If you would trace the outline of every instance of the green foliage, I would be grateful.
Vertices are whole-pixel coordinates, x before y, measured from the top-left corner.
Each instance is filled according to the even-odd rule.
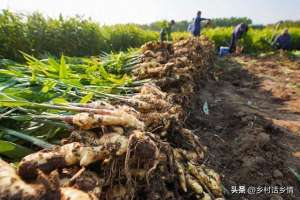
[[[59,58],[61,55],[76,56],[95,56],[105,52],[109,53],[139,47],[149,41],[158,40],[160,30],[168,21],[159,21],[146,25],[137,25],[131,24],[107,26],[102,26],[90,20],[79,17],[63,18],[61,15],[58,19],[50,18],[46,18],[39,13],[34,13],[30,15],[25,15],[13,13],[4,9],[0,14],[0,57],[20,61],[24,61],[21,51],[39,58],[47,58],[49,54]],[[275,26],[270,26],[266,28],[261,27],[259,28],[253,26],[241,42],[245,46],[247,51],[251,52],[270,50],[270,42],[284,27],[289,27],[292,38],[292,49],[300,49],[300,29],[297,25],[298,21],[286,21],[281,23],[278,31]],[[203,33],[216,43],[216,47],[229,45],[233,25],[243,22],[251,25],[251,20],[247,18],[236,18],[231,18],[213,19],[209,26],[204,26]],[[181,38],[185,38],[191,36],[186,30],[190,21],[177,21],[172,30],[177,33],[172,34],[173,39],[177,40]],[[33,82],[35,78],[34,69],[31,74]],[[61,68],[62,77],[65,69]],[[48,91],[46,87],[44,91]]]
[[[298,181],[299,183],[300,181],[300,174],[296,172],[296,170],[292,168],[289,167],[289,169],[296,178]]]
[[[191,36],[191,33],[187,32],[174,32],[173,34],[172,32],[172,37],[174,41],[176,41],[187,38]]]
[[[124,52],[109,54],[104,54],[99,57],[84,58],[76,57],[67,57],[63,55],[58,59],[51,57],[41,60],[22,52],[27,64],[20,64],[6,59],[0,60],[0,154],[9,158],[23,149],[25,153],[20,155],[28,154],[23,145],[30,147],[48,148],[53,146],[49,142],[54,143],[64,136],[69,126],[54,118],[60,114],[64,115],[68,115],[79,111],[76,105],[89,103],[93,100],[100,100],[115,99],[122,100],[126,99],[128,94],[131,94],[137,89],[131,86],[140,86],[140,83],[132,81],[131,76],[127,74],[131,72],[137,62],[139,62],[139,52],[132,50],[128,52]]]
[[[250,24],[252,24],[252,20],[248,18],[244,17],[238,18],[240,17],[232,17],[230,18],[218,18],[212,19],[211,23],[212,27],[228,27],[235,26],[241,23]]]
[[[150,30],[158,32],[164,27],[166,27],[168,23],[166,20],[159,20],[161,21],[156,21],[152,23],[148,24],[140,25],[137,24],[137,26],[141,26],[140,27],[146,30]],[[183,31],[181,30],[175,30],[178,31]],[[174,28],[176,25],[175,23]]]
[[[16,137],[24,140],[27,141],[31,142],[33,144],[42,148],[49,148],[53,147],[53,145],[37,138],[31,136],[20,132],[16,131],[0,126],[0,130],[3,131],[4,134],[8,134],[8,135]],[[21,149],[21,147],[19,146],[15,146],[15,148],[10,150],[16,150],[16,148]]]
[[[48,54],[58,57],[63,54],[70,56],[92,56],[99,55],[102,51],[107,52],[123,50],[132,47],[138,47],[145,43],[145,42],[158,39],[158,33],[151,31],[147,31],[135,25],[124,25],[102,26],[88,19],[84,19],[80,17],[63,18],[62,16],[57,19],[51,18],[45,18],[41,13],[34,13],[30,15],[25,15],[13,13],[4,9],[0,14],[0,58],[7,58],[15,60],[22,60],[23,58],[19,51],[25,52],[36,57],[44,57]]]
[[[233,28],[216,28],[214,29],[205,29],[203,30],[203,34],[205,35],[215,42],[216,46],[228,46],[229,44]]]
[[[280,21],[274,24],[268,25],[272,27],[273,26],[277,26],[279,24],[281,26],[292,28],[293,27],[298,27],[299,29],[300,25],[300,20],[282,20],[284,21]]]
[[[18,50],[22,50],[27,52],[30,51],[30,42],[26,35],[26,31],[27,29],[23,22],[22,23],[22,19],[21,15],[17,15],[5,10],[4,9],[1,15],[0,13],[0,56],[4,57],[5,58],[18,58],[19,54]]]
[[[248,32],[239,42],[240,45],[244,46],[247,53],[252,53],[272,50],[271,44],[274,39],[277,35],[281,33],[284,27],[277,29],[270,27],[269,28],[259,29],[254,29],[250,28]],[[204,29],[202,33],[204,35],[215,42],[216,48],[218,48],[221,46],[229,46],[233,29],[232,27],[225,27],[221,28],[212,28]],[[300,50],[300,28],[294,27],[288,29],[290,33],[292,38],[292,49],[296,50]],[[190,34],[186,32],[179,32],[173,33],[173,37],[176,41],[181,38],[186,38],[190,36]]]
[[[159,34],[155,32],[149,31],[144,30],[135,25],[129,24],[125,25],[103,26],[101,30],[103,33],[107,41],[107,45],[108,45],[107,49],[111,51],[121,51],[126,50],[129,48],[139,47],[143,44],[149,41],[156,40],[157,40]]]
[[[26,64],[7,63],[0,66],[0,74],[2,78],[0,81],[0,99],[19,100],[25,100],[39,103],[44,102],[56,101],[65,102],[78,102],[85,103],[90,101],[95,98],[111,97],[116,94],[117,95],[130,91],[130,87],[127,90],[125,86],[132,83],[130,76],[126,74],[138,61],[138,54],[134,51],[127,53],[121,52],[118,54],[108,54],[98,58],[94,57],[90,58],[74,58],[66,57],[62,55],[60,59],[55,59],[51,57],[43,60],[39,60],[34,57],[27,54],[23,53],[24,57],[27,62]],[[119,89],[121,87],[124,89]]]
[[[146,30],[149,30],[158,32],[163,28],[167,26],[169,22],[165,20],[162,20],[158,21],[151,23],[147,25],[148,24],[142,25],[137,25]],[[182,20],[184,21],[176,21],[172,28],[173,31],[176,32],[181,32],[186,31],[188,26],[190,22],[186,20]]]
[[[0,140],[0,155],[5,156],[11,159],[19,159],[29,154],[33,153],[34,152],[27,148],[17,144],[11,142]]]
[[[241,23],[252,24],[252,20],[248,18],[244,17],[240,18],[234,17],[230,17],[232,18],[217,18],[211,19],[210,27],[214,28],[217,27],[226,27],[235,26]],[[181,20],[183,21],[176,21],[176,22],[172,29],[175,32],[184,32],[186,31],[189,24],[192,23],[192,19],[191,21],[185,20]],[[167,23],[168,22],[164,20],[162,21],[157,21],[152,23],[148,25],[140,25],[140,27],[144,29],[148,29],[154,31],[160,31],[163,25]]]

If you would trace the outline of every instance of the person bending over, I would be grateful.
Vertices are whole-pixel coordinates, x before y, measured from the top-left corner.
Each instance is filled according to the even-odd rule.
[[[285,29],[281,34],[276,37],[273,43],[273,46],[278,49],[289,50],[291,46],[291,38],[292,40],[290,33],[289,35],[288,29]]]
[[[234,53],[235,52],[237,43],[239,39],[240,39],[247,33],[248,29],[248,25],[244,23],[240,23],[242,24],[237,25],[234,30],[232,34],[231,39],[229,50],[230,53]]]

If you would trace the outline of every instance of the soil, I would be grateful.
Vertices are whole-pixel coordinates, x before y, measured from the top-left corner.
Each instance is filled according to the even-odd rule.
[[[200,136],[202,143],[208,147],[205,164],[220,173],[222,177],[222,183],[226,192],[226,199],[239,200],[278,200],[295,200],[300,199],[300,183],[290,169],[294,169],[300,174],[300,59],[290,58],[283,54],[260,57],[243,56],[219,58],[214,68],[208,75],[208,79],[200,83],[199,102],[197,108],[191,111],[190,116],[186,123],[187,127],[193,129],[196,134]],[[262,192],[255,194],[233,194],[234,186],[256,187],[293,187],[293,194],[279,194],[266,194]],[[208,102],[209,114],[203,113],[203,104]],[[275,190],[269,193],[276,193]]]

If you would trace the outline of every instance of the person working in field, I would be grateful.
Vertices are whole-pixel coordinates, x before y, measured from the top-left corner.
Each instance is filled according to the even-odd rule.
[[[196,18],[195,18],[192,32],[193,36],[197,37],[200,36],[201,32],[201,23],[202,21],[206,21],[206,20],[210,21],[210,19],[204,18],[201,17],[201,13],[202,15],[201,11],[198,11],[197,14]]]
[[[244,23],[240,23],[242,24],[237,25],[234,30],[232,34],[231,39],[229,50],[230,53],[234,53],[236,50],[236,46],[239,39],[240,39],[247,33],[248,29],[248,25]]]
[[[289,50],[291,46],[291,37],[288,31],[288,29],[286,29],[281,33],[283,34],[278,35],[275,39],[273,43],[273,46],[278,49]]]
[[[171,20],[168,24],[163,27],[160,32],[160,40],[161,42],[166,41],[172,41],[171,32],[172,32],[172,28],[175,24],[175,21],[173,20]]]
[[[188,26],[187,31],[191,33],[193,32],[194,26],[195,18],[193,18],[192,21]]]

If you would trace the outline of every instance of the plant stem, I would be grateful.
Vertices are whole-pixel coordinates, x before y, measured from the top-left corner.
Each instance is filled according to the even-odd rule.
[[[55,146],[45,141],[39,139],[32,136],[27,135],[23,133],[10,129],[0,126],[0,130],[4,131],[7,134],[24,140],[30,142],[35,145],[42,148],[47,149],[53,148]]]

